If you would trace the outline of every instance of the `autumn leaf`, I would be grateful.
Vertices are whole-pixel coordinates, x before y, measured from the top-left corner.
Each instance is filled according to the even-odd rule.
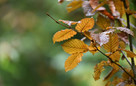
[[[66,72],[73,69],[74,68],[78,65],[78,62],[79,64],[81,60],[82,62],[82,58],[81,58],[83,55],[83,53],[77,53],[73,54],[70,56],[68,58],[65,62],[65,70]]]
[[[76,39],[73,39],[69,40],[62,45],[62,47],[64,50],[66,52],[70,54],[79,53],[84,53],[88,51],[88,45],[86,45],[83,41]]]
[[[70,12],[71,12],[81,7],[83,2],[82,0],[74,0],[69,4],[67,6],[67,11]]]
[[[68,25],[69,26],[74,25],[80,22],[71,21],[65,20],[58,20],[62,22],[63,22],[63,23]]]
[[[111,21],[110,20],[110,19],[101,15],[98,15],[96,24],[100,27],[100,28],[105,29],[110,26]]]
[[[96,45],[92,43],[91,43],[89,47],[89,50],[93,55],[97,52],[98,52],[99,49],[100,51],[100,46],[97,46],[97,48],[95,47]],[[98,50],[97,50],[97,49],[98,49]]]
[[[64,0],[58,0],[59,5],[60,4],[64,2]]]
[[[125,49],[126,45],[124,41],[119,41],[119,45],[121,49]]]
[[[103,45],[105,50],[108,52],[114,52],[118,49],[119,45],[118,36],[117,34],[111,34],[109,35],[110,37],[109,42]]]
[[[87,31],[85,32],[84,33],[85,37],[86,37],[90,40],[94,39],[91,37],[91,33]]]
[[[55,33],[53,37],[53,42],[56,43],[54,42],[59,42],[70,38],[77,34],[77,32],[76,32],[71,29],[64,29],[66,30],[62,30]]]
[[[121,17],[123,16],[124,13],[125,15],[125,10],[124,5],[122,0],[113,0],[114,2],[115,7],[118,12],[119,12]]]
[[[136,57],[136,54],[134,52],[127,50],[122,50],[125,51],[127,53],[127,57],[133,58]]]
[[[114,61],[118,62],[120,58],[121,55],[120,55],[119,51],[117,51],[112,54],[105,54],[108,56]]]
[[[94,19],[92,18],[85,18],[81,20],[80,23],[79,22],[75,28],[77,31],[82,32],[88,31],[88,30],[93,28],[94,24]]]
[[[101,61],[100,63],[96,64],[96,66],[94,68],[94,79],[96,80],[100,79],[101,72],[104,71],[104,67],[105,63],[108,63],[105,61]]]

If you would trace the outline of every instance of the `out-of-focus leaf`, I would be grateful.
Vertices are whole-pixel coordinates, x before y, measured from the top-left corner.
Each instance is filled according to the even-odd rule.
[[[74,68],[78,65],[78,62],[79,64],[81,60],[82,62],[82,58],[81,58],[83,55],[83,53],[77,53],[73,54],[70,56],[68,58],[65,62],[65,70],[66,72],[73,69]]]
[[[133,58],[136,57],[136,54],[134,52],[127,50],[123,50],[127,53],[127,57]]]
[[[97,48],[98,48],[100,51],[100,46],[96,46],[98,47],[96,48],[94,45],[96,44],[91,43],[89,47],[89,51],[94,55],[97,51],[98,52]]]
[[[71,29],[64,29],[66,30],[62,30],[55,33],[53,37],[53,42],[56,43],[54,42],[59,42],[70,38],[77,34],[77,32],[76,32]]]
[[[88,45],[86,45],[83,41],[76,39],[73,39],[69,40],[62,45],[62,47],[64,50],[66,52],[70,54],[79,53],[83,53],[88,51]]]
[[[69,26],[77,24],[78,22],[65,20],[58,20],[64,23],[65,24],[69,25]]]
[[[82,7],[82,5],[83,1],[81,0],[74,0],[69,4],[67,6],[67,11],[70,12],[71,12],[81,7]]]

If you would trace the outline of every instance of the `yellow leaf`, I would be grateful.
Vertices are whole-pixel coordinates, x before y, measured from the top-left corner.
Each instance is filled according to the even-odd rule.
[[[71,12],[81,7],[83,2],[82,0],[74,0],[69,4],[67,6],[67,11],[70,12]]]
[[[113,0],[114,2],[115,7],[118,12],[119,12],[121,17],[122,17],[125,12],[125,10],[124,5],[122,0]]]
[[[64,29],[66,30],[62,30],[55,33],[53,37],[53,42],[56,43],[54,42],[59,42],[70,38],[77,34],[77,32],[76,32],[71,29]]]
[[[119,51],[118,51],[114,52],[115,53],[108,55],[109,54],[105,54],[107,55],[114,61],[118,62],[120,58],[121,55],[120,55]]]
[[[73,54],[70,56],[68,58],[65,62],[65,70],[66,72],[73,69],[74,68],[78,65],[78,62],[79,64],[81,60],[82,62],[82,58],[81,58],[83,55],[83,53],[77,53]]]
[[[108,63],[105,61],[101,61],[100,63],[96,64],[96,66],[94,68],[94,79],[96,80],[100,79],[101,72],[104,71],[104,67],[105,63]]]
[[[66,52],[70,54],[77,53],[83,53],[88,51],[88,45],[86,45],[83,41],[76,39],[73,39],[69,40],[62,45],[62,47],[64,50]]]
[[[124,41],[120,41],[119,44],[119,45],[121,49],[125,49],[126,45]]]
[[[97,49],[98,48],[100,51],[100,46],[97,46],[97,47],[97,48],[93,45],[96,45],[91,43],[89,47],[89,50],[93,55],[97,52],[99,51]]]
[[[123,50],[127,53],[127,57],[133,58],[136,57],[136,54],[134,52],[127,50]]]
[[[101,15],[98,15],[96,24],[100,27],[100,28],[105,29],[110,26],[111,21],[110,20],[110,19]]]
[[[92,18],[85,18],[81,20],[80,23],[79,22],[75,28],[77,31],[82,32],[88,31],[88,30],[93,28],[94,24],[94,19]]]
[[[117,34],[109,34],[110,37],[109,42],[103,45],[105,50],[108,52],[114,52],[118,49],[119,45],[118,36]]]

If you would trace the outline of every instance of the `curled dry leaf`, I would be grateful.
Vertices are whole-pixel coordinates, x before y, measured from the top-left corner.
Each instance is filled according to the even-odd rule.
[[[58,0],[59,5],[60,4],[64,2],[64,0]]]
[[[53,42],[55,42],[53,43],[58,42],[69,39],[70,38],[77,34],[77,32],[76,32],[71,29],[64,29],[66,30],[62,30],[55,33],[53,37]]]
[[[111,29],[109,30],[108,30],[104,32],[97,34],[91,33],[93,34],[91,34],[93,39],[99,44],[100,44],[101,47],[102,45],[107,43],[108,41],[109,43],[109,34],[115,32],[113,31],[115,30]]]
[[[96,14],[94,13],[92,13],[93,8],[90,6],[90,1],[84,1],[82,5],[82,7],[86,16],[92,16]]]
[[[81,7],[82,7],[82,5],[83,1],[81,0],[74,0],[69,4],[67,6],[67,11],[70,12],[71,12]]]
[[[74,68],[79,64],[77,63],[81,63],[79,62],[83,60],[82,59],[83,53],[77,53],[73,54],[70,56],[68,58],[65,62],[65,70],[66,72],[73,69]]]
[[[78,32],[83,32],[88,31],[88,30],[93,28],[94,24],[94,19],[92,18],[85,18],[81,20],[80,23],[79,22],[75,28]]]
[[[88,45],[86,45],[83,41],[76,39],[73,39],[69,40],[62,45],[62,47],[64,50],[66,52],[70,54],[79,53],[84,53],[88,51]]]
[[[69,26],[74,25],[78,23],[81,23],[79,22],[72,21],[64,20],[59,20],[59,21],[63,22],[63,23],[68,25]]]
[[[134,36],[133,30],[132,32],[130,29],[129,29],[125,27],[114,27],[112,28],[116,28],[116,29],[124,32],[133,36]]]

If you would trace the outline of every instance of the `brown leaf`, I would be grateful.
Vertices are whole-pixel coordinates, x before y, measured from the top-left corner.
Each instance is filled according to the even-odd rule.
[[[94,55],[96,52],[98,52],[97,48],[100,50],[100,46],[97,46],[97,48],[95,47],[96,45],[92,43],[90,44],[90,46],[89,46],[89,51]],[[95,46],[94,45],[95,45]]]
[[[62,45],[62,47],[64,50],[66,52],[70,54],[79,53],[84,53],[88,51],[88,45],[86,45],[83,41],[76,39],[73,39],[69,40]]]
[[[91,37],[91,33],[87,31],[85,32],[84,33],[85,37],[86,37],[91,40],[94,38]]]
[[[105,29],[110,26],[111,21],[110,20],[110,19],[105,17],[101,15],[98,15],[96,24],[100,27],[100,28]]]
[[[88,30],[93,28],[94,24],[94,19],[92,18],[85,18],[81,20],[80,23],[79,22],[75,28],[77,31],[82,32],[88,31]]]
[[[77,53],[73,54],[70,56],[68,58],[65,62],[65,70],[66,72],[73,69],[74,68],[79,64],[77,63],[81,63],[79,62],[83,60],[82,59],[83,53]]]
[[[76,32],[71,29],[64,29],[66,30],[62,30],[55,33],[53,37],[53,42],[55,42],[53,43],[58,42],[69,39],[70,38],[77,34],[77,32]]]
[[[118,49],[119,45],[118,36],[117,34],[111,34],[109,35],[110,37],[109,42],[103,45],[105,50],[108,52],[114,52]]]
[[[71,12],[81,7],[82,7],[82,5],[83,1],[81,0],[74,0],[69,4],[67,6],[67,11],[70,12]]]
[[[64,0],[58,0],[59,5],[60,4],[64,2]]]
[[[120,51],[117,51],[112,54],[105,54],[107,55],[114,61],[118,62],[120,60],[120,56],[121,56],[119,52]]]
[[[133,58],[136,57],[136,54],[134,52],[127,50],[123,50],[127,53],[127,57]]]
[[[124,13],[125,15],[125,10],[124,5],[122,0],[113,0],[114,2],[114,6],[115,4],[116,9],[120,14],[121,18],[123,15]]]

